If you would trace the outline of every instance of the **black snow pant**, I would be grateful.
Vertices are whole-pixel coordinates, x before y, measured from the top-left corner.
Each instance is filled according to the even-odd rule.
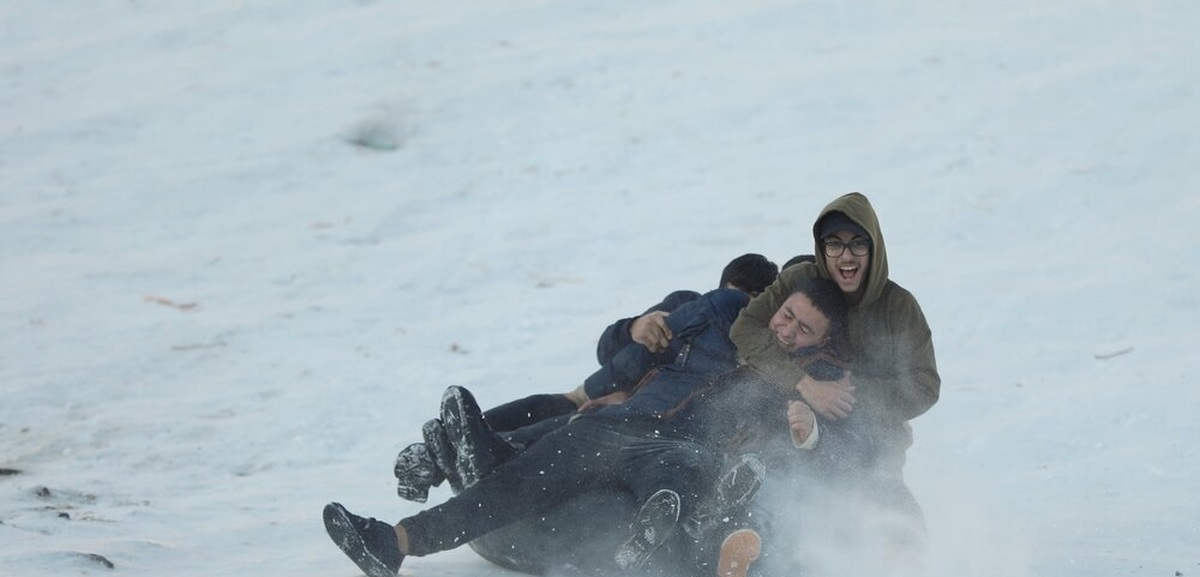
[[[600,417],[582,417],[553,432],[503,464],[489,475],[445,502],[400,521],[408,533],[411,555],[421,556],[458,547],[486,534],[519,521],[542,518],[556,508],[585,493],[618,489],[631,495],[638,506],[661,488],[673,490],[681,497],[680,519],[686,517],[701,499],[710,492],[721,472],[721,454],[695,442],[660,436],[655,420],[629,422]],[[626,531],[629,518],[617,527],[594,527],[598,531]]]
[[[573,401],[560,394],[535,394],[500,405],[484,412],[484,418],[492,429],[498,432],[510,432],[554,417],[573,414],[577,408]]]

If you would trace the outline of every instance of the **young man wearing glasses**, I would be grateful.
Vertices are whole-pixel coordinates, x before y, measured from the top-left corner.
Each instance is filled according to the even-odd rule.
[[[877,215],[866,196],[851,192],[832,201],[820,213],[813,226],[817,261],[786,268],[772,285],[744,309],[730,332],[742,361],[766,374],[777,386],[798,391],[820,422],[830,423],[851,418],[867,427],[877,446],[870,466],[837,481],[836,489],[864,498],[890,519],[897,519],[884,538],[903,555],[919,554],[924,537],[924,522],[920,507],[902,479],[905,453],[913,441],[909,421],[927,411],[938,399],[940,386],[930,328],[914,296],[890,279],[885,245]],[[774,338],[768,324],[773,312],[802,277],[832,278],[846,295],[849,303],[847,352],[852,361],[843,377],[835,381],[817,380],[782,360],[770,341]],[[775,526],[771,533],[791,533]]]

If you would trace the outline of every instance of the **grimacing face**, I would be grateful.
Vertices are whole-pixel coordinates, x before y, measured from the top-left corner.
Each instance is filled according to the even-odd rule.
[[[806,347],[817,346],[824,342],[829,328],[830,320],[813,305],[812,301],[805,293],[797,292],[789,296],[771,318],[769,325],[775,336],[777,345],[788,352],[794,352]]]

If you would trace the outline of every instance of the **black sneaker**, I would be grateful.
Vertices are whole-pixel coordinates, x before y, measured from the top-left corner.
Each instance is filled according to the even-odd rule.
[[[433,419],[423,424],[422,431],[424,443],[436,467],[441,471],[454,493],[460,492],[463,487],[456,463],[457,457],[453,447],[450,443],[442,422],[438,419]]]
[[[657,549],[671,537],[678,522],[681,505],[680,496],[674,491],[663,489],[652,495],[640,509],[630,526],[632,535],[618,550],[615,556],[615,562],[622,570],[629,571],[640,569]]]
[[[325,506],[323,515],[326,531],[337,546],[369,577],[393,577],[397,575],[405,555],[400,552],[395,531],[392,526],[372,518],[363,518],[349,512],[340,504],[335,502]]]
[[[398,481],[397,492],[400,497],[407,500],[422,503],[427,501],[430,487],[438,486],[445,480],[445,476],[435,462],[427,447],[424,443],[414,443],[401,451],[397,456],[394,468],[394,474]]]
[[[515,449],[500,437],[487,423],[477,403],[469,391],[461,387],[450,386],[444,394],[441,406],[441,418],[447,438],[454,449],[456,457],[456,468],[464,488],[469,487],[488,474],[515,453]]]

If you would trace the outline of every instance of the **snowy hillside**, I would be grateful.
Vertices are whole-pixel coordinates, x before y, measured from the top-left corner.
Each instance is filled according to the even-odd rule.
[[[871,196],[887,237],[892,278],[917,295],[933,329],[943,384],[942,400],[917,422],[907,472],[930,520],[932,576],[1200,575],[1200,363],[1194,349],[1200,337],[1200,69],[1195,66],[1200,7],[1183,1],[1103,2],[783,2],[410,2],[10,0],[0,10],[0,469],[0,573],[16,577],[66,574],[324,576],[358,574],[324,534],[319,510],[330,499],[393,521],[419,508],[395,497],[391,461],[434,410],[446,384],[464,385],[489,405],[531,392],[566,391],[592,370],[595,337],[612,319],[637,313],[673,289],[715,287],[721,265],[740,253],[761,252],[778,262],[811,249],[810,224],[826,201],[854,189]],[[465,550],[407,561],[409,575],[460,577],[507,574]]]

